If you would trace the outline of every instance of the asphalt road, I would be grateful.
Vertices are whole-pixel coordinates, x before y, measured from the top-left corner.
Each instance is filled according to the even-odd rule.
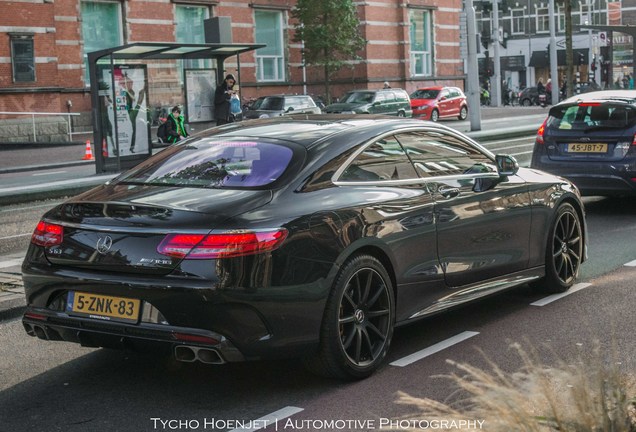
[[[531,305],[544,298],[524,287],[484,300],[480,303],[436,316],[396,331],[388,362],[378,373],[366,380],[354,383],[322,379],[307,373],[294,359],[218,366],[187,364],[102,349],[88,349],[64,343],[45,342],[25,336],[18,319],[0,323],[0,431],[79,431],[236,430],[236,422],[278,417],[278,425],[270,424],[266,431],[366,431],[380,429],[382,422],[387,430],[406,430],[388,422],[408,416],[420,420],[429,420],[413,407],[397,403],[400,393],[442,401],[458,400],[452,381],[440,376],[462,372],[446,361],[464,362],[489,370],[492,363],[509,372],[519,371],[521,360],[513,346],[516,342],[528,351],[536,350],[536,357],[546,364],[576,364],[587,357],[597,361],[593,353],[600,348],[602,359],[627,374],[636,370],[633,303],[624,299],[633,298],[635,267],[621,267],[602,277],[585,280],[589,285],[574,293],[544,306]],[[457,335],[472,335],[468,339],[405,366],[391,364],[417,352],[444,342]],[[495,413],[467,420],[484,422],[481,430],[488,430],[488,423],[496,420]],[[333,420],[347,421],[349,428],[329,428],[324,425]]]

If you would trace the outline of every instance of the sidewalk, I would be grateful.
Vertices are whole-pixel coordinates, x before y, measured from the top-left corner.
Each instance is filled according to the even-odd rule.
[[[22,252],[0,257],[0,321],[9,318],[20,315],[26,306],[25,295],[20,269],[21,264],[24,258],[24,252]]]

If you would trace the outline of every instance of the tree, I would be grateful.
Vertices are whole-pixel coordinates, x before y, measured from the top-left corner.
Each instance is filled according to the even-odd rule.
[[[330,90],[330,82],[334,75],[347,61],[359,58],[357,54],[364,46],[366,42],[359,34],[360,22],[352,0],[298,0],[295,7],[292,11],[292,17],[296,19],[298,23],[294,37],[294,41],[304,43],[303,55],[305,64],[323,67],[325,82],[325,93],[328,103],[331,101]]]

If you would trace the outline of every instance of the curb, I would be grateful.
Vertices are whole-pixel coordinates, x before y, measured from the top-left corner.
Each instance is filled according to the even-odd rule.
[[[54,199],[63,197],[76,195],[97,186],[103,185],[106,182],[120,173],[114,173],[111,175],[102,176],[95,178],[78,179],[72,183],[60,184],[52,184],[48,186],[42,186],[31,188],[24,188],[18,192],[10,189],[4,191],[0,190],[0,205],[16,204],[39,200]]]
[[[82,160],[78,161],[70,161],[66,162],[54,163],[47,165],[34,165],[15,167],[8,168],[4,168],[0,169],[0,174],[5,174],[32,171],[52,169],[63,168],[67,167],[87,165],[91,164],[95,164],[95,160]]]
[[[24,291],[23,283],[20,275],[13,272],[0,272],[0,321],[17,317],[21,315],[26,308],[26,301]]]

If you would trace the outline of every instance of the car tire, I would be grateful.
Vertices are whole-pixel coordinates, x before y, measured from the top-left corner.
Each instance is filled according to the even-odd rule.
[[[521,105],[525,107],[527,107],[531,106],[532,103],[530,99],[526,98],[525,98],[521,101]]]
[[[464,107],[461,107],[460,112],[458,118],[460,120],[464,120],[467,118],[468,114],[468,109],[466,106],[462,106]]]
[[[437,122],[439,119],[439,113],[437,109],[434,109],[431,113],[430,120],[434,122]]]
[[[392,281],[386,270],[379,260],[369,255],[364,254],[352,257],[342,267],[336,278],[326,304],[321,328],[319,349],[316,354],[305,359],[305,366],[311,371],[320,375],[352,380],[365,378],[372,374],[382,363],[390,346],[394,325],[394,297]]]
[[[555,218],[551,225],[545,253],[545,277],[531,284],[535,290],[547,293],[561,293],[567,291],[574,283],[578,275],[583,253],[583,234],[579,216],[573,205],[564,202],[557,210]]]
[[[403,111],[399,111],[397,114],[398,117],[406,117],[405,112]]]

